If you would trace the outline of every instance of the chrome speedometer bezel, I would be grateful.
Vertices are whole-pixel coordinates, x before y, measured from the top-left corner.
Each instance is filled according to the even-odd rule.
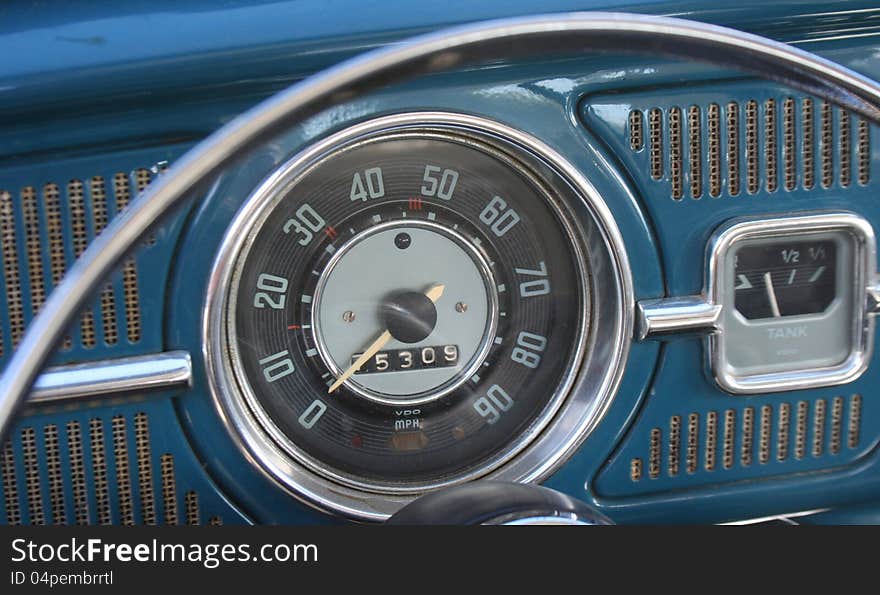
[[[297,497],[319,508],[362,520],[382,520],[423,492],[483,477],[524,482],[541,480],[560,465],[602,418],[619,383],[629,349],[633,320],[632,284],[624,244],[610,211],[593,186],[569,163],[551,148],[521,131],[480,117],[444,112],[413,112],[376,118],[342,130],[309,147],[280,167],[246,200],[227,231],[212,269],[203,319],[205,357],[210,388],[216,407],[230,432],[254,465]],[[246,260],[249,241],[289,188],[326,156],[368,138],[406,131],[440,131],[491,146],[526,168],[548,189],[546,197],[569,236],[580,278],[581,308],[583,314],[571,366],[539,418],[498,455],[476,468],[448,480],[422,485],[380,485],[337,473],[306,455],[277,428],[259,404],[249,384],[240,378],[234,330],[228,316],[234,306],[235,284],[240,264]],[[601,284],[589,272],[602,274]]]

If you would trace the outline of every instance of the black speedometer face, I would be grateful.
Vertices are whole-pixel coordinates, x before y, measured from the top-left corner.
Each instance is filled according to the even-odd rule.
[[[375,486],[427,485],[474,473],[512,448],[547,411],[572,367],[573,358],[585,329],[584,273],[576,259],[575,238],[540,180],[509,154],[469,138],[437,131],[380,135],[330,152],[308,168],[279,195],[253,232],[235,267],[227,324],[238,379],[305,464],[319,472]]]

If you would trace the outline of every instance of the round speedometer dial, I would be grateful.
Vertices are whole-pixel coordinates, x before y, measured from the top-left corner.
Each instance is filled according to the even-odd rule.
[[[499,136],[446,122],[383,127],[374,125],[340,135],[282,168],[246,204],[228,237],[229,254],[219,261],[227,283],[218,320],[225,347],[216,359],[222,381],[247,405],[244,422],[267,441],[300,471],[288,482],[305,492],[317,483],[332,502],[339,488],[374,494],[412,494],[487,474],[511,463],[536,440],[565,403],[592,331],[590,251],[565,202],[576,196],[537,156]],[[539,465],[559,454],[550,451]]]

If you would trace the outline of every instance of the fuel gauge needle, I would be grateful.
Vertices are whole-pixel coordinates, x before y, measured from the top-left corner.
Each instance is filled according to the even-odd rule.
[[[763,276],[765,284],[765,287],[773,316],[779,318],[781,315],[774,287],[772,281],[770,272],[765,272]]]
[[[349,368],[344,371],[328,389],[328,394],[332,393],[336,390],[389,342],[392,337],[391,333],[386,329],[355,361]],[[435,303],[442,295],[446,286],[442,284],[433,285],[424,295]]]

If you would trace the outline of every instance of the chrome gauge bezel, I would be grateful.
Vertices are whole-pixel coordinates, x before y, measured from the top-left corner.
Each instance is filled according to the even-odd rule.
[[[360,520],[383,520],[423,492],[483,477],[509,481],[530,482],[544,479],[570,455],[603,417],[619,384],[623,372],[632,334],[634,303],[631,275],[622,238],[611,214],[598,192],[580,172],[546,144],[516,129],[483,118],[447,112],[413,112],[376,118],[344,129],[321,140],[286,162],[265,180],[244,203],[226,233],[212,268],[203,318],[204,349],[209,385],[216,407],[234,439],[253,464],[294,495],[312,506]],[[570,237],[580,278],[582,319],[569,371],[540,416],[500,454],[468,472],[440,482],[421,485],[383,485],[342,474],[313,460],[281,433],[260,406],[249,384],[242,377],[235,347],[234,325],[230,323],[238,265],[246,260],[250,240],[261,227],[264,220],[291,187],[316,164],[341,149],[373,137],[394,134],[444,133],[491,148],[547,188],[546,197]]]
[[[853,314],[849,355],[840,364],[822,367],[793,365],[790,369],[777,372],[749,375],[736,374],[729,369],[726,351],[723,316],[719,316],[717,327],[708,340],[708,357],[713,376],[720,387],[729,393],[742,395],[803,389],[848,383],[859,377],[866,369],[873,349],[874,319],[868,315],[868,291],[874,280],[876,267],[876,241],[872,227],[865,219],[853,213],[841,212],[820,212],[790,215],[766,216],[735,219],[724,225],[714,234],[707,248],[706,267],[706,294],[710,303],[725,309],[735,307],[723,289],[732,272],[727,269],[727,254],[746,241],[773,238],[782,241],[812,234],[846,233],[852,238],[852,269],[851,306]]]

